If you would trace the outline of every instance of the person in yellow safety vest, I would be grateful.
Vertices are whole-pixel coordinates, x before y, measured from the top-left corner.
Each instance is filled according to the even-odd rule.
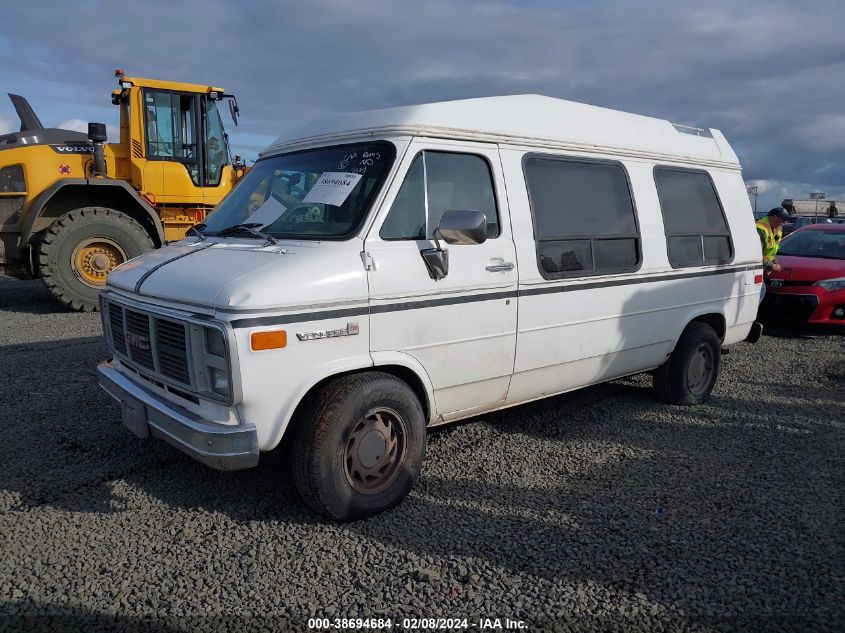
[[[792,219],[783,207],[777,207],[770,210],[766,217],[760,219],[755,224],[761,243],[764,274],[768,276],[772,272],[778,272],[782,269],[775,259],[782,239],[782,225]],[[761,287],[760,302],[762,302],[766,292],[766,286],[764,282]]]
[[[768,212],[767,217],[762,218],[756,222],[756,227],[760,240],[762,249],[763,265],[764,269],[768,272],[777,272],[781,270],[781,266],[776,262],[776,257],[782,238],[782,226],[792,218],[783,207],[776,207]]]

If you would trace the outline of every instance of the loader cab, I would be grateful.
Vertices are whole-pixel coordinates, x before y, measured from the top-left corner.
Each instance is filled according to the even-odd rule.
[[[128,147],[127,158],[132,163],[133,181],[140,184],[140,193],[156,205],[167,205],[172,203],[201,205],[207,207],[216,205],[229,190],[236,180],[229,155],[228,143],[219,108],[224,99],[235,99],[230,95],[225,95],[222,89],[200,85],[119,77],[121,91],[115,91],[113,100],[121,107],[121,145]],[[236,105],[229,110],[237,113]]]
[[[228,162],[223,126],[216,102],[205,95],[190,94],[151,89],[145,89],[143,93],[146,146],[146,155],[148,160],[180,163],[195,187],[217,187],[220,183],[223,168]]]

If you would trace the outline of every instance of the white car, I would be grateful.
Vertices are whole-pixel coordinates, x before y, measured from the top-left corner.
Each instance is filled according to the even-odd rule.
[[[673,404],[691,404],[706,401],[717,379],[721,347],[759,336],[756,315],[762,279],[760,247],[738,161],[722,133],[546,97],[529,95],[462,100],[352,114],[320,122],[279,138],[191,237],[127,262],[111,274],[101,300],[104,334],[114,359],[99,366],[99,384],[123,405],[123,422],[141,437],[157,436],[211,467],[225,470],[251,467],[290,433],[294,478],[303,498],[311,508],[340,521],[368,516],[395,505],[410,491],[421,469],[427,428],[635,373],[653,370],[657,395]]]

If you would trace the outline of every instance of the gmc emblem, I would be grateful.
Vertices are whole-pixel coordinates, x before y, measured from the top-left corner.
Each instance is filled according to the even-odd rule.
[[[150,342],[149,337],[133,332],[126,332],[126,342],[132,347],[141,350],[150,350]]]

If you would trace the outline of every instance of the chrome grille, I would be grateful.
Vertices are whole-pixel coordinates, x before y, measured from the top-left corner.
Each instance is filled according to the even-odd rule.
[[[127,354],[126,344],[123,327],[123,308],[115,304],[111,304],[108,313],[113,346],[116,351],[124,355]]]
[[[125,337],[128,347],[129,357],[138,364],[149,369],[155,369],[151,343],[150,317],[146,314],[127,309],[125,312]]]
[[[176,320],[163,317],[117,304],[109,299],[108,304],[108,321],[111,338],[112,349],[127,364],[151,376],[189,388],[193,387],[191,376],[187,324]]]
[[[190,384],[190,379],[187,358],[186,332],[183,324],[164,319],[155,318],[156,327],[155,348],[158,358],[159,370],[163,375],[185,384]]]

